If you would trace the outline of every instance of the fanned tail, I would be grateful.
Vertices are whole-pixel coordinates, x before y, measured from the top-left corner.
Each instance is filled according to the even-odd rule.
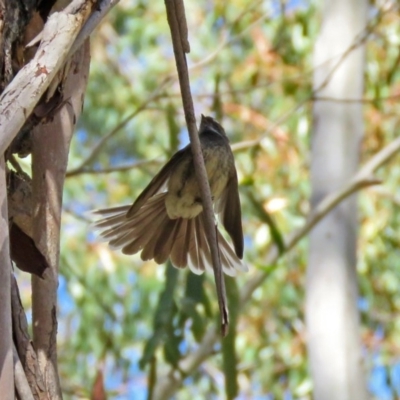
[[[105,217],[93,223],[94,229],[98,231],[103,240],[109,242],[110,247],[114,249],[121,249],[124,254],[134,254],[141,251],[141,257],[144,261],[153,259],[159,264],[165,263],[169,257],[173,265],[178,268],[189,267],[194,274],[201,274],[206,270],[213,271],[211,255],[204,228],[204,217],[203,213],[192,219],[169,219],[165,204],[166,193],[159,193],[150,198],[144,205],[131,216],[127,216],[130,206],[123,206],[93,211],[93,214]],[[248,271],[247,267],[238,257],[233,249],[218,230],[218,239],[222,268],[227,275],[235,276],[237,271]]]

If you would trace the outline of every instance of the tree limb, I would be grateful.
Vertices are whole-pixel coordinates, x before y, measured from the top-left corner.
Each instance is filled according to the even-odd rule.
[[[76,122],[82,109],[82,105],[88,77],[90,58],[89,42],[87,41],[80,50],[75,53],[68,68],[68,73],[64,83],[62,95],[65,100],[62,106],[51,122],[43,123],[35,128],[33,136],[32,165],[33,209],[33,238],[38,248],[47,259],[51,267],[45,270],[44,279],[32,276],[32,315],[33,339],[37,354],[42,375],[45,380],[46,389],[51,399],[62,399],[57,369],[57,350],[56,345],[57,323],[57,290],[58,284],[59,243],[62,204],[62,196],[65,174],[68,160],[69,148]]]
[[[178,18],[186,20],[184,12],[182,0],[165,0],[168,23],[170,27],[181,92],[184,111],[189,133],[193,157],[196,176],[200,186],[201,196],[205,218],[205,225],[207,238],[211,251],[215,279],[217,290],[218,301],[221,317],[221,332],[223,336],[227,335],[229,322],[225,288],[225,283],[221,265],[216,232],[217,227],[213,210],[210,188],[206,171],[198,134],[194,109],[190,86],[189,76],[186,58],[182,45],[188,41],[187,37],[182,37],[180,32],[185,33],[185,27],[180,24]]]
[[[49,18],[43,30],[43,38],[34,58],[21,69],[4,91],[0,97],[0,138],[0,157],[4,153],[25,122],[61,67],[68,57],[70,49],[83,24],[90,13],[92,2],[87,2],[80,0],[74,0],[66,11],[52,14]],[[76,14],[68,13],[69,10],[80,10]]]
[[[129,122],[139,114],[146,109],[149,104],[162,96],[159,92],[162,90],[167,82],[166,80],[164,83],[157,87],[155,91],[137,108],[120,122],[108,133],[103,136],[93,148],[88,156],[81,163],[78,167],[72,169],[67,172],[67,176],[72,176],[83,173],[86,173],[86,168],[97,156],[101,151],[108,140],[110,139],[121,129]]]
[[[141,168],[144,166],[155,165],[159,166],[165,163],[167,161],[164,159],[155,159],[153,160],[142,160],[134,162],[130,164],[123,165],[105,168],[99,169],[88,168],[84,168],[78,167],[67,171],[66,176],[67,178],[83,174],[93,174],[97,175],[104,174],[108,174],[113,172],[117,172],[126,171],[137,168]]]

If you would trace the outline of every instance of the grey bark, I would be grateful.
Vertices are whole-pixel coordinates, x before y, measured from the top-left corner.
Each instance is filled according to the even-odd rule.
[[[353,195],[335,208],[311,233],[306,288],[306,317],[310,366],[314,387],[314,399],[319,400],[362,400],[368,398],[362,360],[357,299],[356,251],[358,230],[357,197]],[[331,1],[325,0],[321,30],[315,47],[314,60],[314,89],[316,97],[333,98],[361,98],[363,93],[364,46],[359,40],[366,25],[368,2],[364,0],[345,0]],[[313,127],[311,173],[312,193],[311,203],[313,208],[327,195],[350,181],[358,168],[360,145],[363,134],[362,104],[324,100],[315,102],[313,110]]]

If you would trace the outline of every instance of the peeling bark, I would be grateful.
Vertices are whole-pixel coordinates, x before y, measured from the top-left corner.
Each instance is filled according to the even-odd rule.
[[[4,153],[14,138],[18,133],[49,86],[62,66],[64,65],[74,41],[87,18],[91,10],[92,1],[87,2],[86,6],[82,5],[83,1],[76,0],[70,5],[77,4],[69,11],[52,14],[49,18],[42,33],[42,40],[34,58],[20,70],[15,77],[5,89],[0,98],[0,129],[2,133],[0,137],[0,155]]]

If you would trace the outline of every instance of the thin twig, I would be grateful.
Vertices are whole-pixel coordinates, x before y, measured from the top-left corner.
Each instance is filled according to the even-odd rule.
[[[98,142],[94,147],[89,155],[78,167],[74,168],[67,172],[68,177],[74,176],[80,174],[84,174],[107,173],[121,170],[122,171],[130,169],[130,167],[113,168],[101,170],[85,169],[97,156],[108,141],[142,111],[147,110],[150,103],[163,97],[160,93],[161,89],[165,89],[166,85],[173,82],[177,78],[177,74],[172,74],[168,74],[161,84],[158,85],[156,90],[138,108],[117,125]],[[190,65],[188,70],[194,70],[202,67],[213,60],[227,44],[237,39],[237,35],[229,39],[227,33],[224,37],[220,45],[209,55],[198,63]],[[93,28],[95,23],[98,23],[98,18],[91,15],[78,36],[72,48],[75,49],[77,43],[79,43],[88,31]],[[101,12],[105,13],[116,4],[117,0],[103,0]],[[241,17],[255,7],[252,7],[243,11],[234,21],[235,24]],[[187,28],[183,27],[185,40],[188,42],[185,51],[190,49],[190,45],[187,39]],[[266,16],[263,16],[244,30],[246,31],[256,23],[260,23]],[[167,97],[181,96],[180,92]],[[275,81],[262,86],[262,87],[276,83]],[[204,94],[197,97],[207,97],[210,95]],[[186,25],[186,18],[182,21]],[[132,168],[137,167],[133,164]]]
[[[171,83],[176,79],[176,74],[169,74],[153,93],[133,112],[117,125],[97,143],[89,155],[78,167],[74,168],[67,172],[67,176],[74,176],[80,174],[97,174],[129,170],[131,167],[118,167],[101,170],[85,169],[96,157],[101,151],[106,143],[117,133],[142,111],[147,110],[150,103],[163,97],[160,93],[160,89],[165,87],[167,83]],[[287,81],[302,80],[305,76],[309,76],[316,68],[322,68],[327,66],[334,60],[330,59],[304,73],[291,77],[273,81],[246,88],[223,91],[218,94],[222,95],[245,93],[257,89],[261,89]],[[202,67],[215,59],[224,47],[228,44],[233,42],[245,32],[265,19],[269,15],[265,14],[247,27],[246,29],[236,36],[230,37],[228,32],[221,42],[213,52],[204,59],[199,62],[188,67],[191,71]],[[295,110],[308,101],[323,100],[330,100],[340,102],[360,102],[367,103],[382,100],[396,99],[398,95],[391,96],[373,99],[332,99],[317,97],[315,92],[302,100],[295,106],[278,119],[274,124],[275,127],[289,116]],[[354,42],[345,52],[340,55],[340,59],[333,69],[336,69],[345,59],[349,53],[357,48],[357,46],[363,42],[359,40],[355,46]],[[86,32],[99,20],[91,15],[75,42],[78,42],[81,38],[84,31]],[[104,0],[101,12],[105,13],[116,4],[117,0]],[[365,40],[372,28],[376,27],[378,19],[366,27],[363,33],[362,39]],[[258,145],[264,136],[252,143],[247,142],[243,146],[247,148]],[[207,98],[214,95],[210,94],[200,94],[194,96],[197,98]],[[239,15],[235,20],[232,25],[243,15],[251,10],[253,7]],[[169,97],[181,96],[181,93],[169,94]],[[239,147],[242,145],[234,144],[232,148]],[[380,13],[382,14],[388,12],[388,9]],[[324,81],[324,86],[328,83]],[[133,163],[132,168],[136,167]]]
[[[300,101],[294,106],[292,107],[273,122],[271,124],[264,134],[257,139],[240,142],[232,145],[232,151],[239,151],[254,147],[259,145],[264,138],[270,134],[292,115],[302,107],[309,101],[309,97]]]
[[[165,160],[161,159],[149,160],[140,160],[126,165],[97,169],[86,167],[101,151],[106,142],[128,123],[132,119],[138,114],[139,108],[122,121],[98,142],[88,157],[79,166],[68,171],[65,177],[71,177],[83,174],[96,174],[96,175],[127,171],[136,168],[154,164],[161,165]],[[274,121],[264,134],[257,139],[238,142],[231,145],[232,151],[237,152],[245,150],[260,145],[261,141],[292,115],[308,102],[317,101],[330,101],[340,103],[373,103],[379,101],[387,101],[399,99],[400,94],[396,94],[390,96],[371,98],[361,98],[357,99],[325,97],[315,96],[311,95],[300,101]],[[220,95],[226,95],[235,92],[240,92],[240,90],[234,91],[221,92]],[[157,99],[149,97],[143,105],[147,104]],[[209,94],[193,96],[199,98],[212,96]],[[143,108],[141,111],[149,108]],[[161,94],[158,98],[162,97]]]
[[[229,27],[224,30],[222,40],[213,51],[213,52],[197,63],[193,64],[188,67],[190,71],[192,71],[203,67],[211,62],[218,57],[222,50],[239,39],[244,36],[245,33],[249,31],[256,26],[262,23],[266,18],[270,17],[271,13],[265,13],[259,18],[255,21],[251,23],[240,32],[234,35],[232,33],[236,24],[244,18],[246,14],[250,12],[258,6],[263,1],[259,1],[254,3],[251,3],[249,7],[242,10],[236,17],[232,22]]]
[[[313,90],[313,98],[315,94],[323,90],[329,83],[333,75],[339,68],[344,62],[350,54],[365,42],[369,36],[374,30],[381,20],[383,15],[391,11],[393,7],[389,7],[388,9],[380,11],[373,20],[368,22],[363,30],[354,38],[353,43],[349,46],[345,52],[340,54],[338,61],[334,64],[330,70],[326,75],[323,81],[317,88]],[[334,61],[336,57],[324,61],[321,66],[331,66]]]
[[[83,173],[86,173],[86,166],[90,164],[97,156],[100,153],[107,141],[111,139],[114,135],[134,118],[143,111],[146,110],[148,105],[152,102],[164,96],[160,92],[170,80],[165,80],[162,84],[158,85],[156,90],[137,108],[130,114],[119,123],[108,133],[102,137],[99,141],[94,147],[86,159],[77,167],[72,169],[67,172],[67,176],[72,176]]]
[[[315,96],[310,98],[311,101],[326,101],[338,103],[366,103],[364,104],[372,103],[380,101],[386,101],[395,100],[399,99],[400,95],[400,92],[399,94],[395,94],[393,95],[380,97],[370,98],[356,98],[352,99],[348,98],[338,98],[327,96]]]
[[[79,168],[73,169],[67,172],[66,177],[72,177],[77,175],[86,174],[93,174],[97,175],[102,174],[107,174],[115,172],[121,172],[126,171],[137,168],[152,165],[159,165],[163,164],[167,160],[161,159],[147,160],[142,160],[138,161],[128,164],[124,165],[105,168],[101,169],[97,169]]]
[[[168,23],[170,27],[181,92],[184,111],[190,138],[196,176],[199,183],[205,218],[206,233],[211,252],[219,306],[221,317],[221,332],[224,337],[228,331],[229,321],[227,304],[226,300],[225,283],[222,271],[216,233],[217,227],[213,211],[211,194],[198,134],[194,109],[190,86],[189,76],[186,58],[182,45],[182,39],[179,32],[184,32],[184,28],[180,28],[177,15],[184,16],[184,10],[177,11],[177,7],[182,4],[178,1],[170,0],[165,0]]]

